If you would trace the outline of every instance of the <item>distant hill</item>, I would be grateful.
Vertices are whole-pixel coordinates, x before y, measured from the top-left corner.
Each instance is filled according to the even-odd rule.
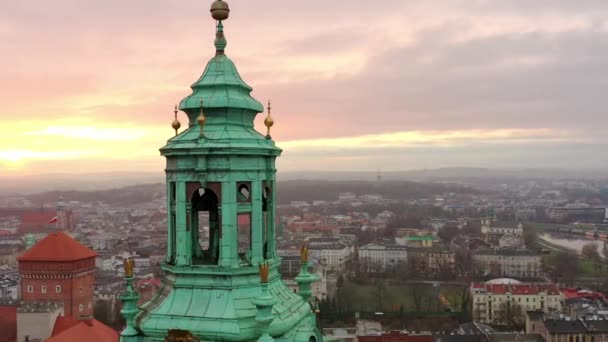
[[[464,167],[459,168],[449,168],[423,169],[399,171],[384,171],[380,170],[380,174],[383,180],[439,181],[444,180],[485,179],[589,179],[608,178],[607,174],[602,170],[562,169],[523,168],[519,169],[468,168]],[[355,172],[343,171],[336,172],[314,171],[309,171],[305,172],[287,172],[279,173],[280,180],[307,179],[346,180],[376,180],[379,172]]]
[[[599,179],[608,180],[608,175],[602,170],[548,169],[512,169],[464,168],[443,168],[423,170],[395,171],[381,172],[381,178],[385,181],[449,182],[484,188],[488,186],[513,181],[547,179]],[[0,196],[12,193],[26,194],[60,190],[77,190],[81,191],[96,190],[104,190],[131,185],[142,184],[161,183],[165,180],[163,172],[159,172],[78,174],[5,175],[0,175]],[[308,171],[304,172],[278,172],[279,181],[304,180],[355,181],[376,181],[378,172],[338,171],[334,172],[322,171]]]
[[[477,194],[481,191],[474,189],[465,187],[460,185],[433,183],[426,183],[406,181],[383,181],[379,183],[374,181],[360,181],[312,180],[292,180],[288,181],[279,181],[277,187],[278,197],[279,203],[288,203],[292,201],[308,201],[319,200],[332,201],[337,200],[340,193],[347,192],[352,192],[357,195],[372,194],[379,194],[387,198],[401,200],[429,197],[435,195],[441,195],[447,192]]]
[[[447,192],[468,193],[478,193],[480,191],[458,185],[423,183],[403,181],[388,181],[380,183],[365,181],[332,181],[310,180],[294,180],[290,181],[279,181],[277,187],[279,203],[289,203],[293,201],[308,201],[319,200],[332,201],[337,200],[340,193],[347,192],[352,192],[358,195],[371,194],[380,194],[387,198],[402,200],[426,197],[443,194]],[[165,185],[161,183],[138,185],[105,190],[77,191],[51,191],[28,195],[27,198],[35,204],[55,203],[60,196],[69,201],[102,202],[114,205],[131,205],[139,203],[145,203],[165,195]]]

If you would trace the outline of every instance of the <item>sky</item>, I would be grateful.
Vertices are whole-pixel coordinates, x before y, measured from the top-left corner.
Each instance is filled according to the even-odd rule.
[[[326,1],[230,0],[231,16],[225,23],[228,56],[235,62],[244,80],[254,88],[252,95],[262,102],[273,100],[273,137],[284,152],[277,165],[281,171],[326,170],[387,171],[445,167],[540,168],[608,168],[608,115],[605,104],[608,93],[608,0],[526,0]],[[0,175],[54,173],[131,172],[162,172],[164,161],[157,151],[172,135],[173,106],[190,93],[189,85],[197,79],[214,53],[214,23],[209,14],[210,0],[46,1],[0,1]],[[263,115],[258,115],[255,126],[263,132]],[[183,125],[187,120],[183,113],[179,115]]]

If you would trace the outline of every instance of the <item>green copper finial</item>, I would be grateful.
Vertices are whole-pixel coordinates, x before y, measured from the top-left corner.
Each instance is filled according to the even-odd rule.
[[[129,338],[137,335],[138,331],[134,328],[135,324],[134,320],[136,315],[139,311],[137,307],[137,302],[139,298],[139,294],[133,288],[135,262],[133,258],[125,258],[123,261],[125,275],[126,291],[119,297],[123,303],[123,307],[121,312],[126,321],[125,329],[121,333],[121,341],[129,340]]]
[[[298,293],[304,301],[308,302],[311,297],[312,293],[311,283],[318,281],[320,279],[317,275],[309,273],[309,251],[307,246],[302,246],[300,251],[301,259],[301,265],[300,272],[295,279],[298,284],[299,289]]]
[[[260,325],[262,334],[260,336],[257,340],[257,342],[271,342],[275,340],[270,336],[268,328],[272,321],[274,320],[275,316],[272,311],[273,306],[279,302],[270,294],[268,287],[269,275],[269,267],[267,263],[264,263],[259,266],[260,274],[260,284],[261,294],[253,302],[257,309],[257,313],[255,319],[258,323]]]
[[[223,25],[221,21],[217,23],[217,27],[216,38],[214,43],[216,48],[216,54],[224,54],[225,49],[227,45],[227,41],[224,35],[223,30]]]

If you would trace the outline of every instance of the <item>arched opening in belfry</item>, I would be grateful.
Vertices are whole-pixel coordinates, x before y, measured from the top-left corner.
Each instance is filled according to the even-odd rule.
[[[269,223],[270,225],[269,219],[269,215],[268,211],[271,191],[269,186],[264,185],[262,196],[262,203],[263,225],[263,258],[268,260],[268,243]]]
[[[200,188],[192,194],[191,205],[192,209],[191,218],[193,254],[193,259],[195,263],[214,264],[218,263],[219,253],[220,223],[219,208],[219,202],[217,194],[212,190],[208,188]]]
[[[170,246],[168,252],[168,260],[167,260],[169,264],[175,264],[176,258],[176,248],[177,250],[176,233],[177,222],[175,209],[176,207],[176,186],[175,182],[169,182],[169,202],[170,200],[169,207],[169,238],[168,238]]]

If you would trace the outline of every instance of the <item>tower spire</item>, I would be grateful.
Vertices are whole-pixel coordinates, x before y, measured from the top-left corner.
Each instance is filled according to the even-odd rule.
[[[223,31],[223,25],[222,21],[228,19],[230,10],[228,5],[226,1],[221,0],[217,0],[213,2],[210,11],[213,19],[218,21],[216,28],[216,38],[214,43],[216,48],[216,55],[224,54],[224,51],[227,45],[227,41],[225,38]]]

